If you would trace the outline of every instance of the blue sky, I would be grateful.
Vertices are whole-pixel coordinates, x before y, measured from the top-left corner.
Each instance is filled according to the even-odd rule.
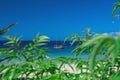
[[[112,15],[111,17],[112,10],[114,6],[114,2],[118,1],[116,0],[0,0],[0,29],[4,28],[6,26],[11,23],[16,22],[17,22],[17,25],[15,26],[6,33],[5,35],[9,35],[22,36],[22,38],[26,40],[30,40],[35,37],[35,36],[38,32],[42,35],[46,35],[50,37],[51,40],[55,40],[56,38],[60,40],[64,39],[67,36],[74,33],[83,34],[83,32],[82,32],[86,27],[90,27],[91,28],[93,32],[100,33],[112,32],[116,32],[120,30],[120,22],[118,18],[117,17],[114,21],[114,25],[112,22]],[[2,38],[0,38],[0,39],[4,39]]]

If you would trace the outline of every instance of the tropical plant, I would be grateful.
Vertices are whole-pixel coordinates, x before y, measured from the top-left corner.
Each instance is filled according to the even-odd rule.
[[[120,37],[115,38],[111,36],[100,35],[96,35],[98,36],[95,36],[92,38],[88,40],[81,45],[77,47],[74,51],[74,52],[78,54],[79,53],[80,54],[87,50],[88,46],[91,46],[91,50],[89,56],[90,54],[89,61],[89,69],[91,72],[92,73],[95,71],[94,68],[95,63],[97,55],[105,55],[105,59],[106,59],[110,60],[111,64],[114,65],[116,64],[116,60],[120,54]],[[112,59],[112,63],[111,61],[110,59]]]
[[[4,34],[5,33],[12,27],[17,23],[13,23],[9,25],[2,30],[0,30],[0,35]]]
[[[9,25],[2,30],[0,30],[0,35],[4,34],[5,33],[12,27],[17,23],[13,23]],[[7,56],[9,57],[6,57],[2,59],[0,59],[0,63],[1,62],[7,59],[12,58],[12,56]],[[0,55],[4,53],[1,52],[4,51],[2,48],[0,51]]]
[[[85,28],[84,33],[83,40],[87,40],[91,38],[92,38],[93,35],[94,37],[94,33],[90,31],[92,30],[89,28]]]
[[[115,6],[112,12],[112,17],[114,18],[115,13],[120,9],[120,0],[116,1],[118,2],[115,2]]]
[[[69,40],[71,45],[75,44],[76,42],[78,46],[80,45],[87,40],[91,38],[94,34],[92,33],[90,28],[85,28],[83,37],[81,34],[81,36],[77,34],[74,34],[67,36],[64,40],[65,43],[68,39]]]
[[[81,37],[77,34],[73,34],[69,36],[68,36],[64,39],[64,43],[68,40],[70,40],[70,44],[73,45],[76,41],[78,46],[79,45],[82,44]]]
[[[4,60],[0,62],[7,62],[7,64],[0,65],[1,77],[0,75],[1,80],[13,79],[32,80],[48,80],[52,79],[57,80],[61,79],[64,80],[75,80],[76,78],[78,79],[79,77],[76,73],[76,75],[67,71],[63,71],[62,68],[65,64],[68,64],[73,70],[73,66],[71,66],[72,63],[76,61],[77,60],[73,58],[69,58],[63,57],[53,59],[49,59],[46,54],[48,49],[45,47],[41,47],[47,44],[46,43],[50,40],[49,39],[47,36],[41,36],[37,35],[35,39],[33,39],[30,43],[25,45],[25,46],[22,45],[22,41],[20,37],[19,38],[10,36],[4,36],[9,40],[3,45],[9,46],[6,48],[1,48],[1,56],[5,56],[1,59]],[[16,62],[13,62],[14,61]]]
[[[43,79],[41,78],[45,75],[49,75],[51,72],[51,74],[55,73],[56,69],[57,71],[57,66],[53,63],[52,62],[47,60],[47,56],[45,55],[47,50],[49,49],[45,48],[40,47],[46,45],[46,44],[49,40],[50,39],[46,36],[41,36],[37,35],[35,39],[27,45],[23,46],[24,45],[21,45],[22,40],[21,42],[20,38],[10,36],[6,36],[6,37],[9,41],[4,44],[10,47],[6,48],[2,48],[1,50],[1,52],[2,50],[1,55],[6,57],[2,58],[6,61],[9,61],[9,63],[11,63],[7,65],[5,64],[1,65],[0,68],[1,74],[2,72],[1,78],[2,80],[13,79],[19,79],[17,78],[22,79],[22,78],[27,79]],[[18,62],[12,63],[10,61],[11,61],[15,60],[14,61],[16,60]],[[7,59],[5,58],[7,57],[9,57],[7,56],[12,57]],[[31,78],[29,77],[32,76]]]

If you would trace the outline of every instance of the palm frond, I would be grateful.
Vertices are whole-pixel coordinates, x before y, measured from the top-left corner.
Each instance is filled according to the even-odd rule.
[[[112,17],[113,19],[115,14],[120,8],[120,1],[118,1],[115,3],[116,5],[113,10],[112,13]]]
[[[80,43],[79,42],[81,41],[81,37],[77,34],[73,34],[68,36],[64,39],[64,43],[68,40],[69,40],[71,45],[72,45],[76,42]]]
[[[13,23],[9,25],[2,30],[0,30],[0,35],[4,34],[5,33],[12,27],[17,24],[15,23]]]

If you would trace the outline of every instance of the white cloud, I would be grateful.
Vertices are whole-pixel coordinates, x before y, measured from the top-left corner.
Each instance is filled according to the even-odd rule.
[[[109,35],[109,33],[102,33],[102,35]]]
[[[120,32],[108,32],[110,33],[105,32],[107,33],[102,33],[102,35],[105,35],[114,36],[117,37],[115,36],[120,36]],[[95,35],[98,35],[100,33],[95,33]]]

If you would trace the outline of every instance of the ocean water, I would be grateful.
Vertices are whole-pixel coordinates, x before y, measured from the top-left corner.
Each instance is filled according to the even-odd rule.
[[[59,57],[75,57],[75,56],[72,52],[72,50],[74,50],[77,43],[75,45],[71,46],[69,41],[68,43],[67,41],[64,45],[63,42],[64,41],[58,41],[57,44],[60,45],[61,45],[61,44],[65,46],[65,48],[63,49],[56,49],[55,50],[54,45],[56,45],[56,41],[52,41],[50,42],[45,46],[42,47],[47,47],[49,49],[47,55],[49,58],[50,59],[51,59]],[[87,53],[83,53],[80,55],[76,57],[78,57],[85,61],[89,61],[88,60],[89,57]],[[5,46],[4,43],[7,41],[0,41],[0,48],[4,48],[9,46]],[[23,46],[31,42],[32,41],[23,41],[22,43],[22,47]],[[102,59],[104,56],[101,55],[97,57],[97,60]],[[19,62],[17,60],[13,60],[9,62],[11,63],[9,64]],[[3,62],[2,61],[0,65],[4,64],[8,64],[8,62],[4,61]],[[5,56],[0,56],[0,58],[3,58]],[[24,58],[22,61],[24,62]]]
[[[56,45],[56,41],[51,41],[45,46],[43,47],[47,47],[49,50],[48,51],[48,55],[47,53],[48,57],[52,58],[61,57],[75,57],[73,53],[72,52],[73,49],[75,49],[75,45],[78,43],[75,43],[75,44],[71,46],[69,41],[65,43],[62,42],[64,41],[57,41],[57,45],[62,45],[66,48],[62,49],[58,49],[54,48],[54,45]],[[0,41],[0,48],[7,47],[9,47],[4,45],[4,43],[7,41]],[[88,55],[87,54],[83,54],[78,57],[80,57],[84,59],[88,59]],[[31,42],[32,41],[23,41],[22,43],[22,47],[23,46]]]

